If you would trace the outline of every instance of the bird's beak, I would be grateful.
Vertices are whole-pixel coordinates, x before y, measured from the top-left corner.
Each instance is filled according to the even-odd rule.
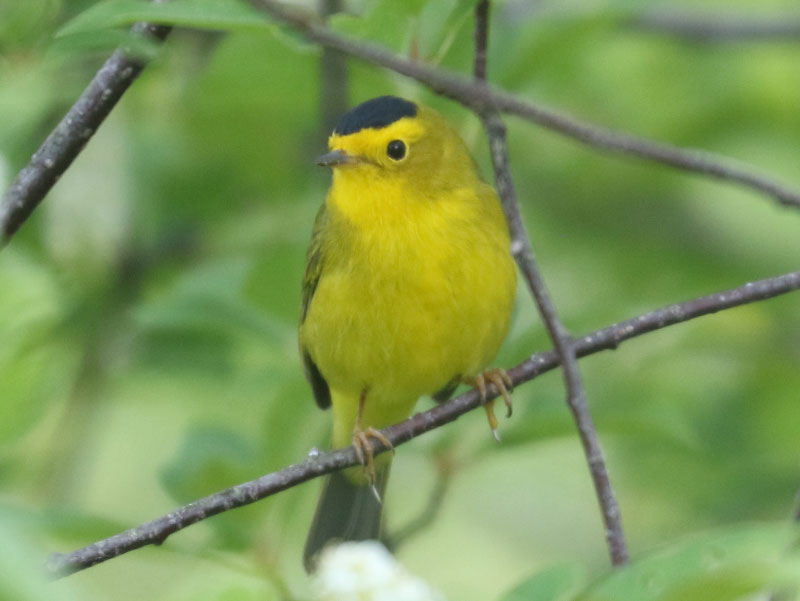
[[[357,157],[350,155],[339,149],[337,149],[316,158],[315,163],[321,166],[332,167],[340,165],[350,164],[357,162]]]

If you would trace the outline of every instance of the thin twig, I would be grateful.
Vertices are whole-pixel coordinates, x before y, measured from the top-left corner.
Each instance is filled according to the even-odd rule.
[[[34,154],[27,166],[22,169],[0,201],[0,249],[8,242],[78,155],[122,96],[146,65],[146,61],[139,57],[133,57],[125,48],[119,48],[106,61],[79,98]],[[145,36],[153,40],[164,41],[172,27],[142,23],[137,23],[132,30],[133,34]],[[160,3],[168,0],[152,0]]]
[[[800,40],[800,13],[796,12],[778,17],[772,17],[752,15],[716,14],[691,12],[687,11],[659,10],[632,18],[626,24],[629,28],[679,37],[694,42],[752,42]]]
[[[502,90],[481,87],[466,79],[395,55],[380,47],[347,39],[297,13],[293,13],[272,0],[250,0],[250,2],[317,43],[389,69],[416,80],[445,96],[455,99],[479,113],[491,109],[518,116],[595,148],[659,163],[743,186],[769,196],[783,206],[800,208],[800,193],[775,178],[739,161],[706,151],[681,148],[633,135],[597,127],[545,106],[524,101]],[[31,161],[18,175],[0,202],[0,247],[6,244],[60,177],[141,70],[143,62],[125,57],[125,53],[117,52],[104,65],[85,92],[34,155]],[[150,26],[143,29],[151,32],[155,39],[163,39],[169,31],[168,27]]]
[[[323,47],[320,63],[320,108],[322,139],[326,139],[332,132],[339,118],[346,112],[348,105],[348,78],[346,56],[338,50],[328,47]],[[342,10],[342,0],[319,0],[320,16],[325,20]]]
[[[164,516],[67,554],[53,554],[45,567],[52,577],[62,577],[147,545],[163,543],[168,536],[195,523],[222,512],[249,504],[311,479],[357,464],[354,448],[312,454],[303,462],[211,495],[182,507]],[[578,357],[616,348],[624,341],[661,328],[741,305],[770,298],[800,289],[800,270],[790,273],[749,283],[736,288],[664,307],[591,333],[574,341],[574,350]],[[462,415],[482,405],[479,393],[474,389],[382,431],[391,443],[396,446],[455,420]],[[554,349],[536,354],[507,372],[516,387],[560,366],[558,354]],[[491,383],[487,388],[487,398],[496,398],[499,392]],[[375,453],[387,451],[379,441],[371,439]]]
[[[594,126],[542,105],[522,100],[504,91],[401,57],[373,44],[351,40],[310,19],[304,14],[290,10],[273,0],[249,0],[251,4],[264,11],[277,21],[288,25],[310,40],[391,70],[422,83],[441,95],[451,98],[479,113],[491,110],[515,115],[593,147],[658,163],[744,186],[768,195],[782,205],[800,208],[800,192],[791,189],[785,184],[768,175],[763,174],[742,162],[705,151],[681,148],[633,135]]]
[[[512,252],[534,298],[540,314],[561,361],[567,394],[567,402],[576,424],[588,463],[603,518],[607,543],[612,563],[617,566],[628,562],[629,556],[623,530],[621,512],[610,480],[597,433],[588,405],[580,371],[578,366],[572,337],[560,319],[536,260],[520,211],[510,170],[505,124],[496,112],[488,111],[480,115],[488,135],[497,188],[510,229]],[[489,12],[490,5],[489,0],[481,0],[476,8],[474,75],[477,81],[486,82]]]
[[[488,42],[490,15],[490,4],[489,0],[481,0],[477,5],[475,9],[475,19],[473,59],[473,78],[479,83],[488,86]]]

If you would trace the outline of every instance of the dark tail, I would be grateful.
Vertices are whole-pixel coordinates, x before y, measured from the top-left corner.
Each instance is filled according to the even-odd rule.
[[[303,559],[306,572],[315,570],[318,552],[331,541],[354,541],[378,539],[380,535],[382,504],[376,497],[374,489],[365,483],[355,483],[344,472],[333,472],[326,479],[310,530],[306,542]],[[376,467],[377,472],[375,488],[383,500],[391,464],[378,461]]]

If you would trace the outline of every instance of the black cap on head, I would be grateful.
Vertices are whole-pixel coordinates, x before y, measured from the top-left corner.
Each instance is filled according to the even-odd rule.
[[[412,117],[417,115],[417,108],[415,104],[402,98],[386,95],[369,100],[352,109],[343,116],[335,128],[334,133],[340,135],[348,135],[366,128],[381,128],[391,124],[403,117]]]

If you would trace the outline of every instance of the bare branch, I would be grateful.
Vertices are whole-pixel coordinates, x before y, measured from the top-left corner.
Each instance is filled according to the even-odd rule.
[[[487,129],[502,127],[502,134],[493,132],[493,159],[507,171],[504,125],[490,122],[493,110],[514,114],[597,148],[646,159],[743,185],[771,196],[783,205],[800,207],[800,194],[750,168],[709,153],[686,150],[586,124],[548,108],[523,101],[510,94],[398,57],[382,48],[349,40],[304,17],[289,12],[271,0],[251,0],[279,21],[289,25],[320,45],[367,60],[422,82],[438,92],[455,99],[487,118]],[[69,165],[145,65],[117,50],[98,73],[88,88],[22,171],[0,203],[0,244],[9,240]],[[167,515],[68,554],[53,554],[47,569],[55,577],[72,573],[149,544],[160,544],[173,533],[213,515],[251,503],[321,475],[357,464],[353,447],[325,453],[313,453],[305,461],[198,500]],[[566,380],[576,420],[583,412],[579,402],[585,403],[580,380],[570,379],[569,365],[578,357],[616,347],[620,342],[666,326],[745,303],[769,298],[800,288],[800,271],[756,282],[732,290],[670,306],[609,327],[573,341],[552,309],[547,323],[556,349],[536,354],[508,372],[516,386],[528,381],[564,363]],[[473,390],[383,431],[394,446],[448,423],[482,404],[478,393]],[[139,24],[135,30],[163,40],[170,28]],[[537,300],[541,307],[552,306],[544,286],[534,285],[539,272],[532,272],[533,288],[539,292]],[[376,453],[386,451],[378,441],[372,441]],[[489,386],[490,399],[498,394],[494,386]],[[525,247],[515,250],[515,256],[526,253]],[[594,468],[597,458],[590,455],[590,466]],[[581,428],[582,439],[588,434]]]
[[[142,58],[132,57],[123,47],[114,52],[97,73],[83,93],[34,154],[27,166],[22,169],[0,201],[0,249],[8,242],[74,160],[128,88],[147,64]],[[172,27],[140,23],[132,28],[133,34],[145,36],[153,40],[165,40]],[[154,0],[154,2],[164,2],[168,0]]]
[[[341,51],[328,47],[323,47],[320,63],[320,107],[322,139],[326,139],[332,132],[338,120],[346,111],[348,107],[348,77],[346,57]],[[342,0],[319,0],[320,16],[326,19],[342,10]]]
[[[182,507],[164,516],[67,554],[53,554],[45,567],[52,577],[62,577],[147,545],[163,543],[169,535],[216,514],[252,503],[319,476],[357,464],[357,459],[353,447],[323,453],[313,453],[303,462],[211,495]],[[574,349],[577,356],[582,357],[604,350],[615,349],[624,341],[661,328],[741,305],[770,298],[800,289],[800,270],[790,273],[749,283],[734,289],[667,306],[594,332],[574,341]],[[482,405],[479,393],[474,389],[382,431],[395,447],[426,432],[450,423],[462,415]],[[557,351],[550,350],[536,354],[507,372],[516,387],[555,368],[560,364]],[[487,397],[498,397],[498,390],[491,383],[487,388]],[[387,451],[378,440],[372,440],[375,453]]]
[[[640,137],[594,126],[542,105],[523,101],[504,91],[480,87],[466,79],[395,55],[378,46],[349,40],[312,21],[305,15],[290,12],[274,0],[249,0],[277,20],[289,25],[317,43],[390,69],[416,80],[478,112],[491,108],[504,113],[513,114],[591,146],[614,153],[636,157],[740,185],[770,196],[782,205],[800,208],[800,193],[774,178],[738,161],[705,151],[680,148]],[[0,247],[6,244],[80,152],[113,107],[144,67],[143,60],[130,58],[122,51],[116,51],[104,65],[78,100],[33,156],[30,162],[18,175],[0,201]],[[133,29],[157,39],[164,39],[171,29],[163,26],[139,25]]]
[[[625,23],[631,28],[679,37],[694,42],[740,42],[800,40],[800,13],[788,14],[781,17],[723,14],[700,13],[685,11],[671,11],[659,10],[636,17]]]
[[[522,100],[508,93],[426,65],[400,57],[376,45],[348,39],[309,19],[307,15],[291,11],[274,0],[249,0],[251,4],[265,11],[275,20],[288,25],[310,40],[396,72],[422,83],[441,95],[454,99],[480,114],[490,109],[515,115],[593,147],[618,154],[627,155],[744,186],[770,196],[780,204],[789,207],[800,208],[800,193],[772,177],[761,173],[741,162],[709,152],[682,148],[632,135],[594,126],[547,107]]]
[[[476,5],[475,12],[474,47],[473,72],[473,76],[476,81],[488,86],[488,41],[491,3],[487,0],[482,0]]]
[[[576,424],[589,467],[603,518],[606,538],[612,563],[616,565],[627,563],[629,556],[622,526],[621,512],[610,480],[595,426],[589,410],[571,336],[559,316],[540,271],[520,212],[510,168],[505,125],[495,111],[488,111],[480,114],[488,135],[497,188],[511,232],[511,246],[513,254],[536,302],[538,309],[563,366],[563,375],[567,392],[567,402]],[[489,0],[481,0],[476,8],[474,75],[478,81],[486,82],[489,11]]]

